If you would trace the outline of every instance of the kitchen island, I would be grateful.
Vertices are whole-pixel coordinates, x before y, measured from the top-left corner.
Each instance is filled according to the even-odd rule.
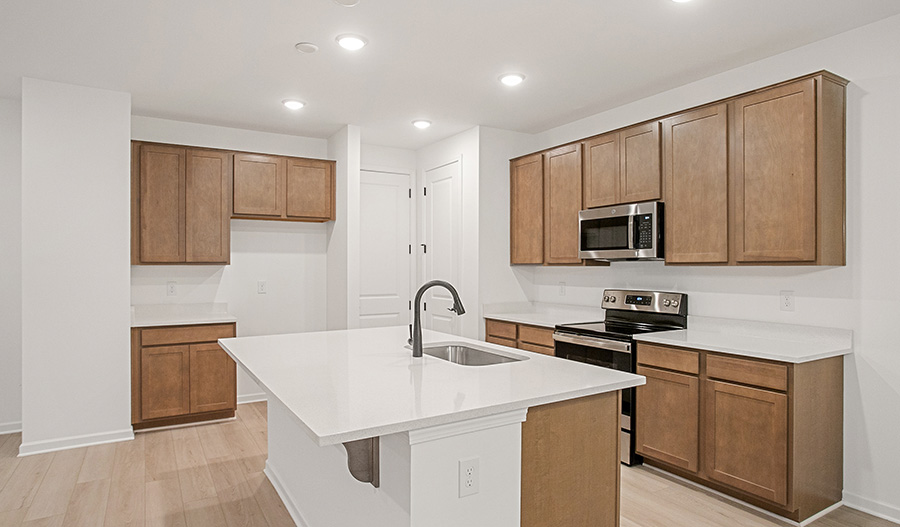
[[[460,343],[522,360],[484,366],[464,366],[427,355],[416,359],[411,356],[405,327],[382,328],[224,339],[218,342],[268,393],[269,456],[265,470],[298,525],[312,527],[336,525],[399,526],[517,526],[542,521],[537,518],[575,513],[567,502],[541,498],[561,488],[578,497],[574,487],[596,495],[582,495],[585,510],[592,511],[591,525],[618,525],[618,420],[619,390],[643,384],[643,377],[425,330],[423,335],[426,348],[441,343]]]

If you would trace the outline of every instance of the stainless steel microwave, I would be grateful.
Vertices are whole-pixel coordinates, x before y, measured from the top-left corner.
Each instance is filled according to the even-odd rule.
[[[583,259],[602,260],[660,260],[664,258],[663,243],[663,203],[654,201],[628,204],[579,211],[579,257]]]

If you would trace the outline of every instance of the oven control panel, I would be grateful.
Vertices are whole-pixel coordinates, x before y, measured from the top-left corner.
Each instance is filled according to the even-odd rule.
[[[602,308],[676,314],[687,315],[687,295],[682,293],[668,292],[622,290],[606,289],[603,296]]]

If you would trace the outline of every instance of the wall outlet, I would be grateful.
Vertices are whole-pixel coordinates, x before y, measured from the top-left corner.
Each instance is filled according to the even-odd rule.
[[[260,294],[267,294],[267,282],[263,280],[257,282],[257,293]]]
[[[561,296],[565,296],[566,292],[566,282],[559,282],[559,295]]]
[[[459,496],[460,498],[479,493],[479,482],[480,478],[479,457],[464,459],[459,460]]]
[[[781,311],[794,311],[795,304],[793,291],[780,291],[779,302]]]
[[[166,292],[167,296],[177,296],[177,282],[173,281],[168,281],[167,284],[167,288]]]

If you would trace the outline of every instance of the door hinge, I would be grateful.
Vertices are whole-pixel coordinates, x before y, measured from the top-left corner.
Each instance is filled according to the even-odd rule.
[[[409,253],[411,256],[411,244],[407,247],[409,247]]]
[[[410,187],[409,192],[409,197],[411,200],[411,194],[412,192]]]
[[[427,245],[423,243],[424,244],[420,244],[423,248],[423,253],[426,254],[427,254]]]
[[[411,310],[412,309],[411,300],[409,300],[408,303],[408,310]]]
[[[423,195],[426,196],[427,196],[427,187],[423,188]]]

